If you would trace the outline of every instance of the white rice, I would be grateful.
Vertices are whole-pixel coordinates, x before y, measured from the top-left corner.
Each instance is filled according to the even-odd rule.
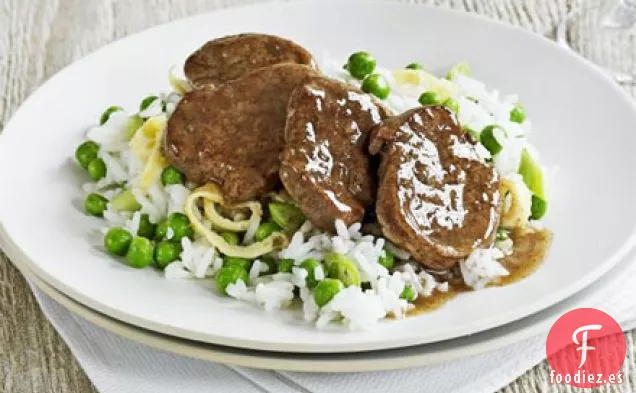
[[[264,273],[268,271],[268,265],[263,263],[259,260],[258,259],[253,262],[251,267],[249,273],[250,282],[255,282],[258,277],[259,277],[261,273]]]
[[[217,255],[214,248],[210,247],[207,243],[200,241],[193,242],[185,236],[181,241],[183,250],[178,261],[176,261],[167,266],[165,270],[165,275],[167,279],[190,278],[201,278],[212,277],[222,266],[223,261],[221,257]]]
[[[120,227],[125,225],[131,215],[129,212],[119,212],[114,210],[111,203],[108,203],[106,209],[103,214],[103,216],[106,221],[107,225],[104,229],[105,231],[112,227]]]
[[[167,195],[167,213],[169,214],[175,212],[184,213],[184,209],[185,203],[187,198],[191,192],[188,188],[180,184],[173,185],[167,185],[164,189]]]
[[[437,292],[448,292],[448,282],[440,282],[411,260],[411,255],[383,238],[362,234],[360,222],[348,227],[338,219],[335,223],[336,235],[321,233],[308,221],[291,237],[288,247],[278,252],[278,258],[294,260],[293,272],[267,275],[269,266],[259,260],[254,261],[249,272],[249,283],[239,281],[226,287],[227,295],[271,311],[291,306],[297,287],[302,305],[304,320],[320,327],[338,321],[353,329],[369,328],[387,316],[402,317],[414,306],[400,297],[406,286],[412,287],[418,297],[431,297]],[[148,215],[153,223],[157,223],[173,212],[182,212],[191,188],[181,185],[162,186],[158,180],[145,190],[134,187],[143,169],[143,165],[132,151],[126,139],[128,114],[123,111],[113,112],[106,124],[91,128],[86,136],[102,146],[99,155],[106,163],[107,173],[105,178],[96,183],[86,183],[81,187],[86,193],[99,192],[110,199],[122,189],[103,190],[112,184],[127,182],[141,209],[134,213],[114,211],[109,203],[104,214],[107,228],[121,226],[133,233],[137,233],[142,213]],[[510,111],[519,102],[516,95],[501,96],[497,90],[488,90],[483,83],[465,75],[458,75],[453,81],[456,93],[453,97],[459,104],[458,121],[478,132],[488,125],[496,124],[505,131],[496,137],[504,149],[494,158],[494,165],[501,176],[517,173],[522,149],[528,149],[534,157],[539,158],[525,137],[531,130],[531,123],[516,124],[509,120]],[[341,254],[350,259],[359,272],[362,281],[370,283],[368,289],[352,286],[343,289],[326,305],[319,307],[306,283],[308,271],[300,266],[305,259],[314,258],[323,262],[325,254],[332,252]],[[182,252],[178,260],[168,265],[164,272],[166,279],[195,279],[212,278],[223,265],[222,256],[203,239],[196,236],[194,240],[182,238]],[[508,273],[499,261],[511,253],[513,245],[509,238],[497,242],[493,248],[476,250],[465,260],[460,262],[460,270],[466,284],[475,289],[480,289]],[[418,99],[421,89],[397,84],[390,70],[378,68],[378,72],[386,77],[393,91],[385,103],[397,113],[418,106]],[[140,115],[146,117],[161,115],[163,101],[167,115],[171,114],[181,98],[178,94],[171,92],[160,96]],[[325,61],[320,68],[326,74],[359,87],[359,82],[343,71],[341,61]],[[391,273],[378,262],[386,250],[395,255],[399,268]],[[243,238],[246,245],[252,242],[261,220],[252,220]],[[328,276],[322,265],[314,269],[313,276],[319,282]],[[169,240],[175,236],[170,227],[166,236]],[[361,100],[368,97],[362,96],[355,99]],[[482,148],[483,155],[490,154]]]
[[[250,220],[249,226],[243,238],[243,244],[248,244],[253,242],[254,240],[254,236],[260,224],[260,220],[256,219],[251,219],[253,220]]]
[[[325,275],[322,265],[321,265],[314,268],[314,276],[316,280],[320,281],[324,280],[326,276]]]
[[[466,260],[460,262],[460,269],[465,283],[473,289],[483,289],[489,283],[497,278],[507,276],[509,273],[498,261],[504,257],[504,252],[496,248],[488,249],[477,249],[472,252]]]
[[[87,133],[87,138],[95,142],[100,145],[100,151],[113,152],[118,152],[129,147],[126,139],[127,129],[126,125],[127,125],[129,115],[124,111],[116,111],[111,114],[109,118],[104,124],[90,128]]]
[[[141,214],[140,212],[134,212],[131,219],[126,221],[124,224],[124,229],[128,230],[131,234],[137,234],[139,229],[140,224]]]

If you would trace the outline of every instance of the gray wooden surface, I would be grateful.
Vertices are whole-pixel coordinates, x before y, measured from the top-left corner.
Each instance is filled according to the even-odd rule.
[[[250,0],[0,0],[0,131],[22,101],[44,81],[67,64],[112,41],[153,25],[189,15],[235,5],[255,2]],[[2,253],[0,253],[0,392],[69,393],[95,392],[94,388],[61,339],[41,313],[25,281]],[[571,9],[579,10],[568,31],[568,37],[573,48],[585,56],[606,66],[623,71],[636,72],[636,34],[628,32],[598,32],[596,28],[599,13],[605,2],[597,0],[436,0],[432,1],[415,1],[474,12],[526,28],[540,34],[550,34],[563,15]],[[568,392],[577,390],[562,386],[552,386],[547,383],[547,363],[543,362],[506,387],[502,392]],[[623,386],[607,387],[597,390],[604,392],[636,392],[636,375],[626,375],[627,381]],[[636,351],[634,344],[636,332],[627,333],[629,370],[635,370]],[[633,95],[636,90],[627,86],[629,93]]]

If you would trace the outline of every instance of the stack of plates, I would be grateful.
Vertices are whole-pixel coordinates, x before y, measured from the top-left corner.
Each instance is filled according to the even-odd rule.
[[[518,29],[470,15],[426,7],[401,4],[311,1],[257,5],[198,16],[157,27],[109,45],[63,70],[32,95],[17,112],[0,137],[0,241],[8,256],[36,285],[71,310],[112,331],[147,344],[190,356],[253,367],[311,371],[357,371],[391,369],[435,363],[494,349],[546,331],[553,321],[569,309],[590,304],[596,290],[620,273],[634,244],[636,216],[634,193],[636,158],[630,147],[636,146],[636,113],[629,99],[592,65],[544,39]],[[210,282],[168,281],[152,269],[138,271],[125,267],[103,253],[95,236],[96,223],[81,213],[80,177],[70,157],[97,113],[114,103],[133,108],[137,98],[167,88],[166,70],[183,61],[187,54],[209,38],[245,31],[258,31],[289,37],[318,54],[328,51],[339,59],[364,47],[384,63],[393,67],[424,59],[431,70],[439,70],[467,58],[484,81],[505,91],[518,92],[534,122],[533,142],[539,147],[544,162],[559,168],[554,180],[548,226],[556,235],[547,262],[531,277],[511,286],[463,294],[435,312],[381,323],[373,330],[349,332],[331,329],[317,330],[286,314],[268,315],[250,306],[209,294]]]

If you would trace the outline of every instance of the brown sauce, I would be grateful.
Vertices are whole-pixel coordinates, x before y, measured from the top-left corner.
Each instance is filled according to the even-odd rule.
[[[514,244],[513,249],[513,253],[502,260],[503,266],[509,271],[509,275],[500,279],[498,282],[490,284],[489,286],[505,286],[519,281],[527,277],[536,271],[540,267],[546,256],[552,242],[553,233],[546,229],[523,228],[514,230],[510,235]],[[409,315],[415,315],[434,311],[442,306],[452,299],[460,293],[472,290],[466,286],[461,279],[449,280],[449,288],[447,292],[443,292],[436,290],[430,297],[418,297],[414,304],[416,307],[408,312]]]
[[[408,312],[408,316],[435,311],[452,299],[459,293],[468,291],[469,289],[464,286],[454,285],[449,285],[449,288],[447,292],[442,292],[438,290],[434,291],[431,296],[427,297],[419,296],[414,303],[415,307]]]
[[[514,244],[513,253],[503,259],[503,266],[509,271],[509,275],[501,278],[498,283],[493,284],[493,286],[505,286],[519,281],[527,277],[533,273],[539,268],[546,257],[552,241],[553,233],[546,229],[523,228],[515,230],[510,234]]]

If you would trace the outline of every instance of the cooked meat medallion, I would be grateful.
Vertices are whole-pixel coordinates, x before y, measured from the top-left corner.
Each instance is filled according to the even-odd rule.
[[[379,222],[386,237],[401,247],[409,251],[415,260],[429,267],[438,269],[452,266],[461,258],[470,254],[473,249],[491,245],[499,219],[500,196],[498,176],[494,168],[485,163],[475,143],[464,134],[453,116],[444,106],[416,108],[386,120],[372,131],[369,150],[373,154],[381,154],[376,212]]]
[[[281,163],[280,177],[286,189],[312,223],[321,229],[334,231],[334,220],[340,218],[348,225],[362,220],[366,208],[373,205],[376,186],[368,152],[368,134],[371,128],[387,116],[386,110],[368,95],[349,85],[324,77],[312,77],[294,91],[289,102],[287,122],[285,132],[286,144]]]
[[[294,64],[280,64],[255,70],[234,81],[227,82],[214,89],[206,88],[195,90],[185,95],[169,119],[165,139],[164,152],[169,162],[183,172],[190,181],[200,184],[211,181],[220,185],[226,199],[230,202],[238,202],[252,199],[274,188],[278,183],[279,157],[284,145],[284,131],[287,115],[287,104],[294,88],[315,72],[310,67]]]
[[[188,57],[185,63],[184,72],[187,78],[197,87],[221,84],[227,81],[237,79],[248,72],[258,68],[283,63],[305,64],[314,68],[314,61],[311,54],[307,50],[295,43],[286,39],[270,35],[249,33],[229,36],[210,41]]]

